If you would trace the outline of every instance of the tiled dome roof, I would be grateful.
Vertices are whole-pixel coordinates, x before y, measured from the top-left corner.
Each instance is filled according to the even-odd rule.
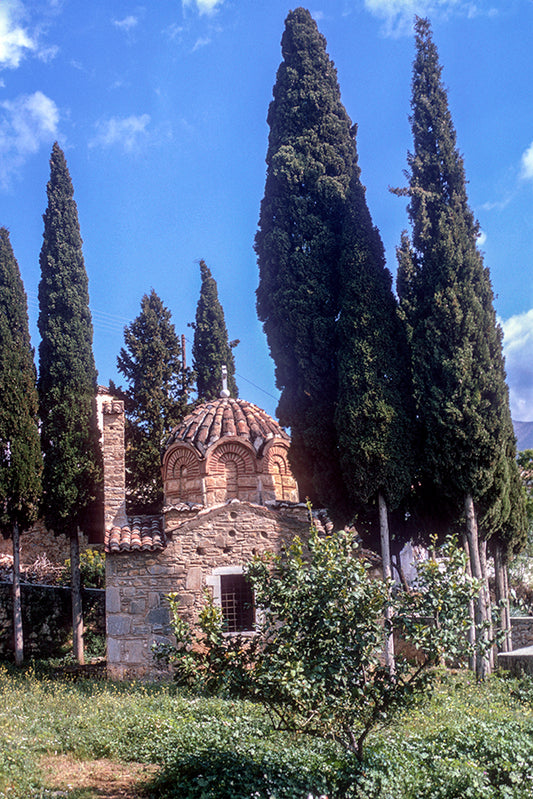
[[[223,397],[201,404],[176,427],[172,431],[166,444],[167,450],[171,445],[181,442],[187,443],[195,447],[201,455],[205,454],[209,447],[225,436],[235,436],[251,443],[258,455],[267,442],[275,438],[285,440],[288,444],[290,440],[288,435],[275,420],[260,408],[244,400]]]

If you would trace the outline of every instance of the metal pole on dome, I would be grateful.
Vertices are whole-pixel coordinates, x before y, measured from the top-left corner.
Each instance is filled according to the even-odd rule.
[[[227,366],[223,364],[221,368],[222,376],[222,389],[220,393],[220,398],[230,398],[230,393],[227,387]]]

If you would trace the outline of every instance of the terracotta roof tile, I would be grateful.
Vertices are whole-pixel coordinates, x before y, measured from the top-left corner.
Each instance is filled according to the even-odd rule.
[[[261,451],[265,444],[273,438],[279,438],[289,442],[289,436],[274,419],[258,407],[244,400],[229,398],[221,398],[201,404],[173,430],[167,442],[167,447],[179,441],[191,444],[203,455],[209,446],[226,436],[237,436],[248,440],[257,452]]]
[[[141,551],[149,552],[160,551],[166,547],[166,539],[163,527],[163,516],[149,517],[142,517],[136,516],[129,522],[121,527],[114,526],[105,531],[105,552],[110,553]]]

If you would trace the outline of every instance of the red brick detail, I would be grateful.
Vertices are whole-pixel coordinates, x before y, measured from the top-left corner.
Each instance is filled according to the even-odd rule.
[[[255,475],[256,471],[254,459],[248,448],[237,441],[227,441],[217,446],[212,452],[210,456],[207,469],[207,473],[213,475],[220,475],[226,473],[226,463],[230,461],[234,462],[237,470],[237,475]]]
[[[189,476],[196,476],[200,474],[200,466],[199,459],[191,449],[178,446],[170,453],[166,460],[165,473],[165,479],[176,478],[180,476],[180,469],[182,466],[186,467]]]

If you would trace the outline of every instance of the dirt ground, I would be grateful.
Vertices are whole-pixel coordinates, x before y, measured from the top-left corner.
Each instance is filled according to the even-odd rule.
[[[136,763],[119,763],[104,759],[89,761],[79,761],[68,755],[45,756],[40,763],[47,788],[56,792],[57,799],[63,795],[67,797],[75,791],[75,795],[84,799],[151,799],[146,789],[146,783],[156,775],[158,770],[158,766]]]

